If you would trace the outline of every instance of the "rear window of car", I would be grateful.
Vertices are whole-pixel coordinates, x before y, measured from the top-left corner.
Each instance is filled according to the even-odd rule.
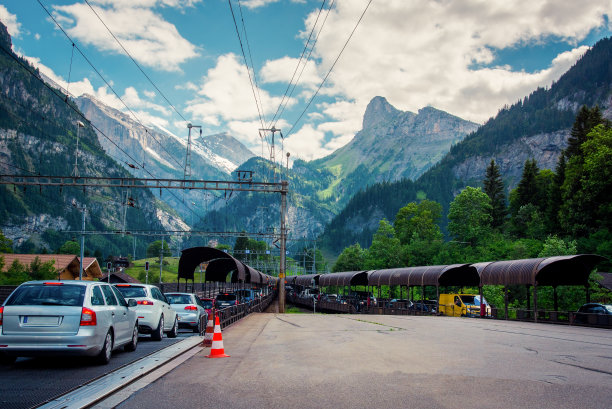
[[[219,301],[235,301],[237,297],[236,296],[235,294],[220,294],[215,298]]]
[[[165,295],[168,300],[170,304],[191,304],[192,302],[191,298],[189,295],[181,294],[165,294]]]
[[[116,286],[117,289],[123,294],[124,298],[130,298],[147,297],[146,291],[145,287],[139,286]]]
[[[55,285],[33,284],[31,285],[24,285],[17,288],[7,301],[5,305],[48,305],[71,306],[82,306],[86,287],[82,285]]]
[[[209,309],[213,307],[213,302],[210,300],[201,300],[201,302],[204,307],[205,308]]]

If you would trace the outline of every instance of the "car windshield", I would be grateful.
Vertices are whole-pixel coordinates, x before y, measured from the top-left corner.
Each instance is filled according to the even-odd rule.
[[[211,309],[213,307],[213,303],[212,300],[201,300],[202,304],[205,307],[203,308]]]
[[[612,305],[604,305],[605,309],[610,313],[612,314]]]
[[[82,306],[85,292],[85,286],[81,285],[67,285],[54,283],[54,285],[36,284],[20,286],[7,301],[5,305],[47,305],[70,306]]]
[[[220,294],[215,298],[219,301],[235,301],[236,299],[236,295],[234,294]]]
[[[128,299],[129,298],[139,298],[147,297],[145,287],[139,286],[119,286],[119,285],[115,287],[123,294],[124,298]]]
[[[191,304],[192,302],[191,298],[189,295],[183,294],[165,294],[170,304]]]
[[[470,295],[461,295],[460,297],[464,304],[469,305],[475,305],[478,303],[478,305],[480,304],[478,300],[478,302],[476,300],[476,296]]]

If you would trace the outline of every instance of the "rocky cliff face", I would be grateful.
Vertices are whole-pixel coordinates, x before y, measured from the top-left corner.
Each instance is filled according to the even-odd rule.
[[[486,169],[492,158],[497,163],[506,183],[507,192],[516,187],[521,177],[525,161],[531,158],[535,159],[540,169],[555,169],[560,154],[567,146],[567,140],[570,135],[570,130],[561,130],[556,132],[540,134],[529,137],[525,136],[516,141],[501,148],[493,157],[478,155],[469,158],[453,167],[454,176],[468,184],[472,182],[478,184],[483,180],[486,173]]]
[[[363,129],[356,134],[352,141],[329,156],[303,165],[311,169],[334,174],[336,179],[331,181],[333,188],[333,198],[336,208],[341,209],[356,192],[372,184],[387,181],[396,181],[403,178],[416,179],[442,158],[450,150],[451,146],[464,139],[466,135],[476,130],[479,125],[462,119],[431,107],[424,108],[415,113],[401,111],[395,108],[383,97],[376,97],[369,103],[363,118]],[[294,166],[294,172],[301,172],[300,166]],[[330,193],[324,193],[328,198]]]
[[[77,98],[76,103],[90,121],[103,133],[133,156],[145,163],[145,167],[152,173],[161,177],[183,177],[184,172],[186,149],[186,138],[182,139],[162,131],[144,127],[130,116],[107,106],[89,95]],[[191,173],[193,179],[214,179],[225,178],[242,163],[255,155],[241,143],[227,134],[217,134],[200,137],[194,127],[192,131],[191,162]],[[121,156],[116,146],[98,132],[99,140],[106,152],[113,156]],[[125,167],[129,170],[134,168]]]

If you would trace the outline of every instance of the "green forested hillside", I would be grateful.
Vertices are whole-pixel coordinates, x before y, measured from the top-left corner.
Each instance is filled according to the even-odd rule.
[[[583,105],[591,106],[595,105],[608,106],[612,88],[612,38],[607,38],[600,41],[579,60],[576,64],[548,89],[539,88],[528,96],[509,107],[505,107],[493,118],[452,148],[442,160],[411,184],[404,181],[370,186],[351,200],[343,211],[330,222],[322,237],[325,244],[335,252],[356,242],[367,247],[370,243],[369,238],[375,230],[368,214],[383,215],[389,219],[404,205],[410,201],[427,198],[443,205],[442,225],[445,232],[446,218],[450,203],[459,191],[467,185],[480,185],[483,180],[461,180],[454,175],[453,167],[476,156],[491,157],[521,137],[571,128],[579,108]],[[366,221],[363,231],[356,232],[355,220]],[[391,208],[388,203],[396,203],[399,196],[406,201]],[[415,192],[421,192],[419,197]]]
[[[128,161],[130,158],[112,158],[106,155],[99,143],[95,132],[71,100],[59,91],[47,86],[40,78],[38,71],[11,51],[11,42],[4,26],[0,44],[0,157],[1,172],[5,174],[42,175],[71,175],[74,169],[77,135],[79,140],[78,159],[78,172],[80,176],[131,177],[116,161]],[[0,189],[0,227],[6,236],[13,235],[15,250],[21,252],[56,251],[62,243],[73,238],[75,234],[58,233],[67,230],[80,230],[82,222],[81,208],[86,207],[86,230],[120,230],[123,226],[126,192],[115,188],[53,188],[47,187],[27,188],[2,185]],[[126,211],[127,229],[155,229],[161,227],[155,215],[155,198],[143,189],[129,194],[134,205]],[[95,235],[86,238],[86,253],[102,256],[128,254],[133,250],[134,241],[129,237]],[[144,251],[147,243],[139,239],[136,243],[137,250]],[[83,123],[84,127],[79,127],[78,121]]]

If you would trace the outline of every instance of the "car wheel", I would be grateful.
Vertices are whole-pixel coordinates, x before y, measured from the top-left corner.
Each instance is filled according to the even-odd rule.
[[[171,329],[167,334],[169,338],[176,338],[178,334],[178,320],[176,316],[174,322],[172,329],[171,327]]]
[[[202,332],[202,316],[200,316],[200,317],[197,324],[196,328],[193,329],[193,332],[196,333],[201,334]]]
[[[111,331],[109,330],[106,335],[104,343],[102,349],[96,358],[98,363],[103,365],[108,364],[111,358],[112,351],[113,347],[113,339]]]
[[[164,319],[162,314],[158,326],[151,336],[153,340],[161,341],[163,337],[164,330],[163,325],[164,327]]]
[[[131,352],[136,350],[138,342],[138,326],[137,323],[134,327],[131,341],[127,344],[124,346],[124,350],[128,352]]]

